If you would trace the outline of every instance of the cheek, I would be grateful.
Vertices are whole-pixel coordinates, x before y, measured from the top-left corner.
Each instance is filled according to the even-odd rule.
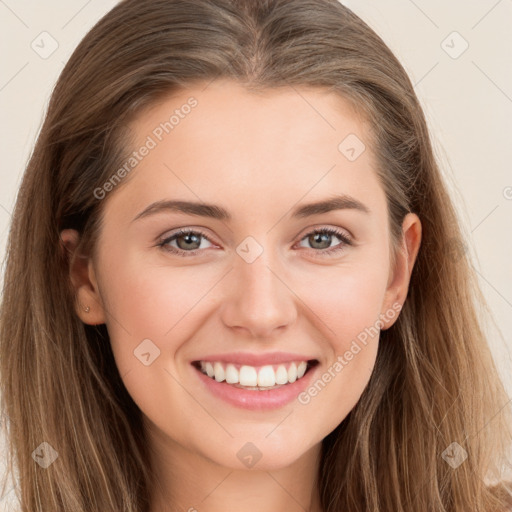
[[[197,317],[208,303],[208,292],[218,280],[217,274],[211,270],[201,270],[199,266],[178,268],[164,265],[149,265],[141,257],[124,254],[123,258],[116,260],[114,248],[109,254],[109,262],[105,261],[105,268],[114,269],[102,275],[102,290],[105,301],[108,330],[113,351],[121,374],[140,362],[134,357],[134,352],[143,341],[149,339],[160,349],[159,363],[171,361],[182,340],[186,340],[199,327]]]
[[[316,273],[314,279],[307,280],[311,286],[303,286],[299,294],[319,319],[317,325],[324,335],[325,353],[329,354],[316,383],[307,391],[301,402],[321,417],[323,411],[331,417],[333,428],[345,417],[356,404],[367,385],[374,368],[378,349],[381,314],[388,274],[386,264],[381,265],[376,262],[372,265],[363,264],[362,260],[355,265],[327,269]],[[337,406],[324,409],[329,404],[337,404]]]
[[[201,326],[202,315],[208,303],[208,292],[219,278],[213,271],[202,272],[190,267],[175,268],[149,265],[142,258],[125,255],[116,265],[108,265],[116,270],[104,277],[103,289],[107,299],[107,323],[111,346],[119,373],[129,394],[145,415],[165,430],[169,428],[169,411],[179,411],[192,408],[194,403],[179,383],[181,378],[175,362],[180,348]],[[199,416],[202,412],[198,406],[193,412]],[[181,431],[181,426],[174,425],[172,430]]]
[[[365,265],[362,261],[356,265],[345,265],[334,268],[325,268],[312,273],[302,286],[298,294],[312,311],[323,321],[325,325],[323,330],[331,341],[332,347],[338,352],[346,350],[346,344],[366,328],[375,325],[381,312],[385,294],[387,279],[387,270],[385,266],[375,265]]]

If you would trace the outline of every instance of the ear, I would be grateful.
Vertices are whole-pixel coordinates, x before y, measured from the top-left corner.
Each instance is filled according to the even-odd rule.
[[[80,239],[79,234],[76,230],[70,229],[64,229],[60,234],[62,250],[67,253],[67,259],[69,267],[69,277],[74,288],[77,301],[75,307],[77,314],[84,323],[91,325],[96,325],[105,323],[105,318],[103,306],[97,283],[92,260],[87,256],[78,253],[77,249]]]
[[[414,266],[421,242],[422,226],[419,218],[416,214],[410,213],[404,217],[402,225],[402,245],[396,256],[395,266],[390,271],[381,317],[383,320],[383,325],[382,330],[389,329],[400,315],[393,315],[392,319],[387,318],[386,311],[390,311],[397,303],[403,306],[407,296],[411,274]]]

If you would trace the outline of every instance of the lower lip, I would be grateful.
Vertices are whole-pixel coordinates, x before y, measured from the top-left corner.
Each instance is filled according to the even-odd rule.
[[[214,379],[209,377],[193,366],[194,371],[198,374],[199,378],[213,395],[236,407],[251,410],[268,410],[277,409],[291,402],[308,387],[314,373],[317,369],[319,365],[317,364],[308,370],[304,376],[293,383],[286,384],[278,388],[266,390],[248,390],[232,386],[224,382],[219,382]]]

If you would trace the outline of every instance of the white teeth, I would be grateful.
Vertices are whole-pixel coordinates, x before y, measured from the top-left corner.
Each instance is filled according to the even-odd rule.
[[[262,367],[259,371],[257,381],[258,386],[265,387],[270,387],[275,385],[276,383],[275,373],[272,366],[268,365]]]
[[[226,371],[225,375],[226,381],[229,384],[235,384],[239,382],[239,373],[235,366],[232,364],[228,364],[226,367]]]
[[[288,379],[290,383],[296,382],[294,381],[297,380],[297,367],[294,362],[290,366],[290,367],[288,370]]]
[[[256,386],[258,377],[257,376],[257,372],[255,368],[250,366],[244,366],[241,366],[239,374],[239,383],[244,386]]]
[[[304,361],[300,363],[297,368],[297,378],[300,379],[304,374],[307,368],[307,363]]]
[[[275,378],[276,384],[280,384],[280,385],[289,383],[288,382],[288,371],[287,371],[285,366],[284,365],[280,365],[277,369],[275,376]]]
[[[222,364],[218,362],[215,362],[213,367],[214,371],[214,376],[216,381],[221,382],[226,379],[225,378],[225,373],[224,368]]]
[[[306,361],[294,362],[288,365],[281,364],[276,367],[271,365],[267,365],[257,368],[247,365],[242,365],[239,370],[235,364],[226,364],[219,362],[209,362],[201,361],[200,365],[202,372],[219,382],[225,381],[226,383],[255,389],[270,388],[294,382],[304,376],[308,365]]]
[[[206,362],[205,365],[206,372],[209,377],[213,377],[214,375],[214,370],[213,366],[210,362]]]

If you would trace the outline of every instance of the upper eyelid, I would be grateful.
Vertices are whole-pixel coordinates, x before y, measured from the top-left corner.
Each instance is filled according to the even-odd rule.
[[[164,242],[170,239],[180,235],[191,233],[198,234],[205,238],[212,243],[215,243],[209,235],[200,228],[196,228],[192,227],[190,228],[187,227],[183,228],[177,228],[169,234],[165,234],[157,238],[159,242]]]

